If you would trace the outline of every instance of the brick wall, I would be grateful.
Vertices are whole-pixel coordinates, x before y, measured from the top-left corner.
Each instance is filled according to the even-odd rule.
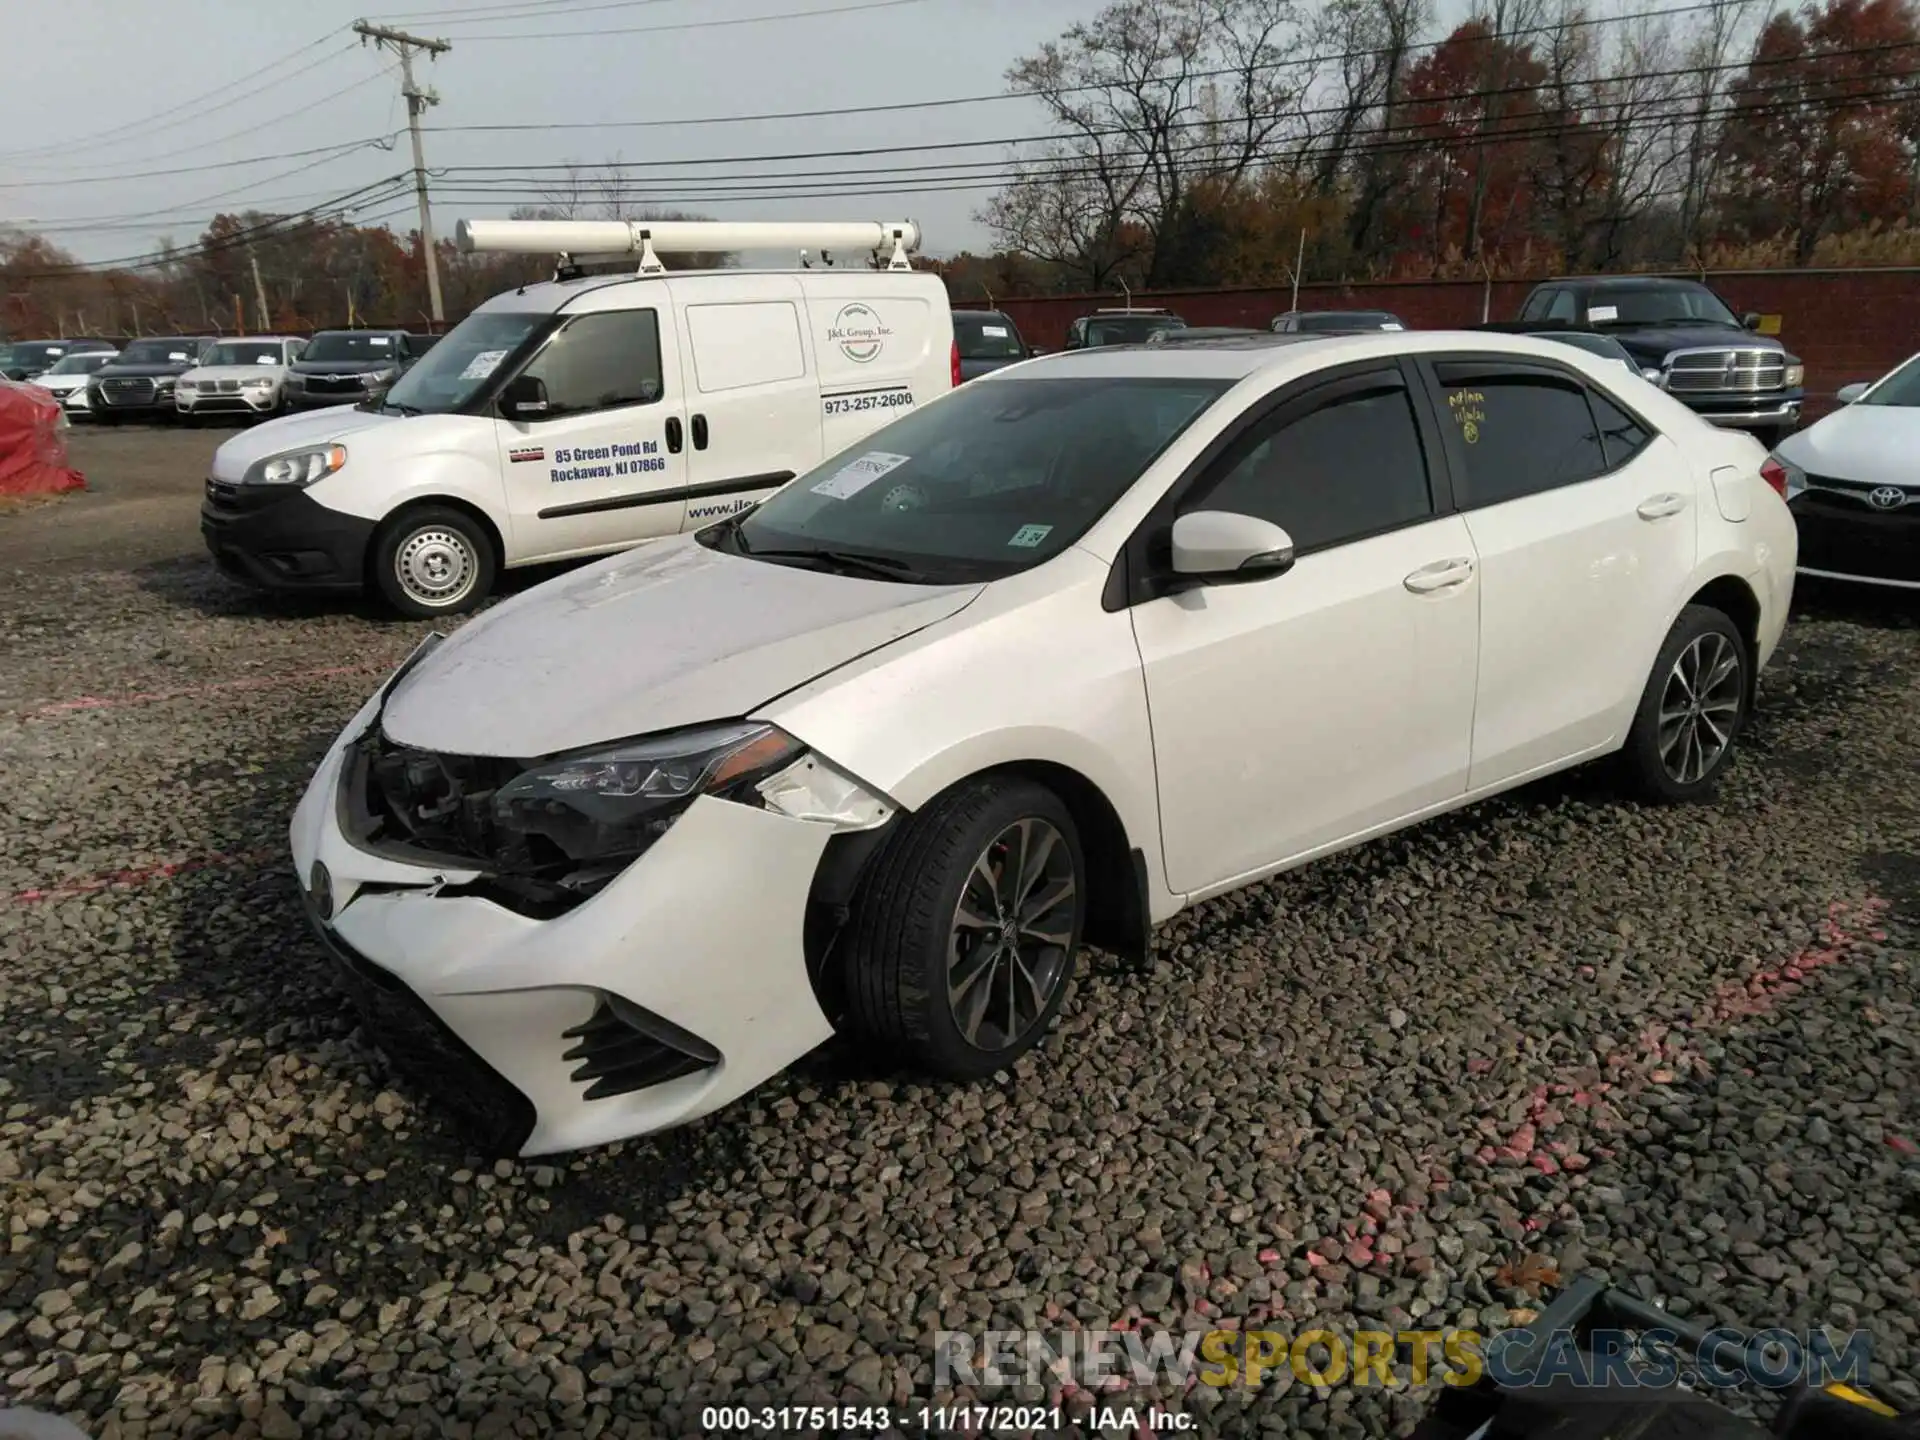
[[[1741,272],[1708,275],[1707,281],[1737,311],[1782,316],[1780,338],[1807,363],[1810,418],[1831,409],[1833,391],[1848,383],[1873,378],[1920,350],[1920,270],[1857,270],[1849,271]],[[1533,282],[1414,281],[1301,286],[1301,309],[1379,308],[1394,312],[1416,329],[1476,324],[1483,318],[1513,320]],[[1292,305],[1288,288],[1135,293],[1134,304],[1170,308],[1193,325],[1235,325],[1262,328]],[[1080,295],[1006,300],[1000,304],[1030,342],[1051,350],[1062,346],[1069,322],[1094,308],[1124,304],[1122,297]]]

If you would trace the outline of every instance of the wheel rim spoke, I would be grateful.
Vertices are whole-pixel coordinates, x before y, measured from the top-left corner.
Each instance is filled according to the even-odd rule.
[[[1744,691],[1740,652],[1722,634],[1711,632],[1695,637],[1677,657],[1664,688],[1657,716],[1655,735],[1661,762],[1669,777],[1681,785],[1692,785],[1706,778],[1724,758],[1731,745],[1743,705]]]
[[[1062,832],[1046,820],[1028,816],[1011,824],[982,849],[968,872],[953,914],[948,949],[947,982],[949,1011],[960,1034],[974,1048],[991,1052],[1012,1048],[1035,1029],[1056,999],[1065,977],[1078,924],[1078,891],[1075,860]]]

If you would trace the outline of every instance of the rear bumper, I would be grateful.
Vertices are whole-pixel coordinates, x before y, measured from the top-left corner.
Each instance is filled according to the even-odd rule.
[[[208,495],[201,508],[201,531],[210,554],[223,572],[250,585],[277,593],[351,594],[362,590],[367,554],[376,523],[324,507],[300,490],[281,494],[267,489],[256,495],[243,492],[227,500]]]

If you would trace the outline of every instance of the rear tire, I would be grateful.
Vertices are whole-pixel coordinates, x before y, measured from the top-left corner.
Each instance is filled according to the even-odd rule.
[[[425,505],[403,511],[386,522],[376,534],[371,562],[374,582],[388,604],[404,616],[417,619],[469,612],[492,590],[497,567],[492,541],[481,525],[461,511],[448,506]]]
[[[1750,713],[1750,657],[1747,642],[1734,622],[1721,611],[1691,604],[1682,611],[1661,648],[1644,691],[1620,759],[1627,782],[1643,797],[1663,803],[1686,803],[1709,798],[1727,768]]]
[[[949,1080],[972,1081],[1006,1068],[1043,1039],[1070,986],[1085,913],[1086,867],[1073,817],[1057,795],[1038,784],[1006,776],[983,776],[958,784],[911,818],[875,857],[848,924],[844,967],[849,1028],[913,1067]]]

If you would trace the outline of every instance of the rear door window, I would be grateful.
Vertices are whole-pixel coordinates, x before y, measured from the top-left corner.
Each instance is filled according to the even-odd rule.
[[[1450,431],[1465,472],[1459,478],[1462,503],[1470,509],[1498,504],[1595,478],[1612,468],[1584,385],[1557,372],[1483,364],[1442,362],[1435,367],[1441,390],[1442,425]]]

